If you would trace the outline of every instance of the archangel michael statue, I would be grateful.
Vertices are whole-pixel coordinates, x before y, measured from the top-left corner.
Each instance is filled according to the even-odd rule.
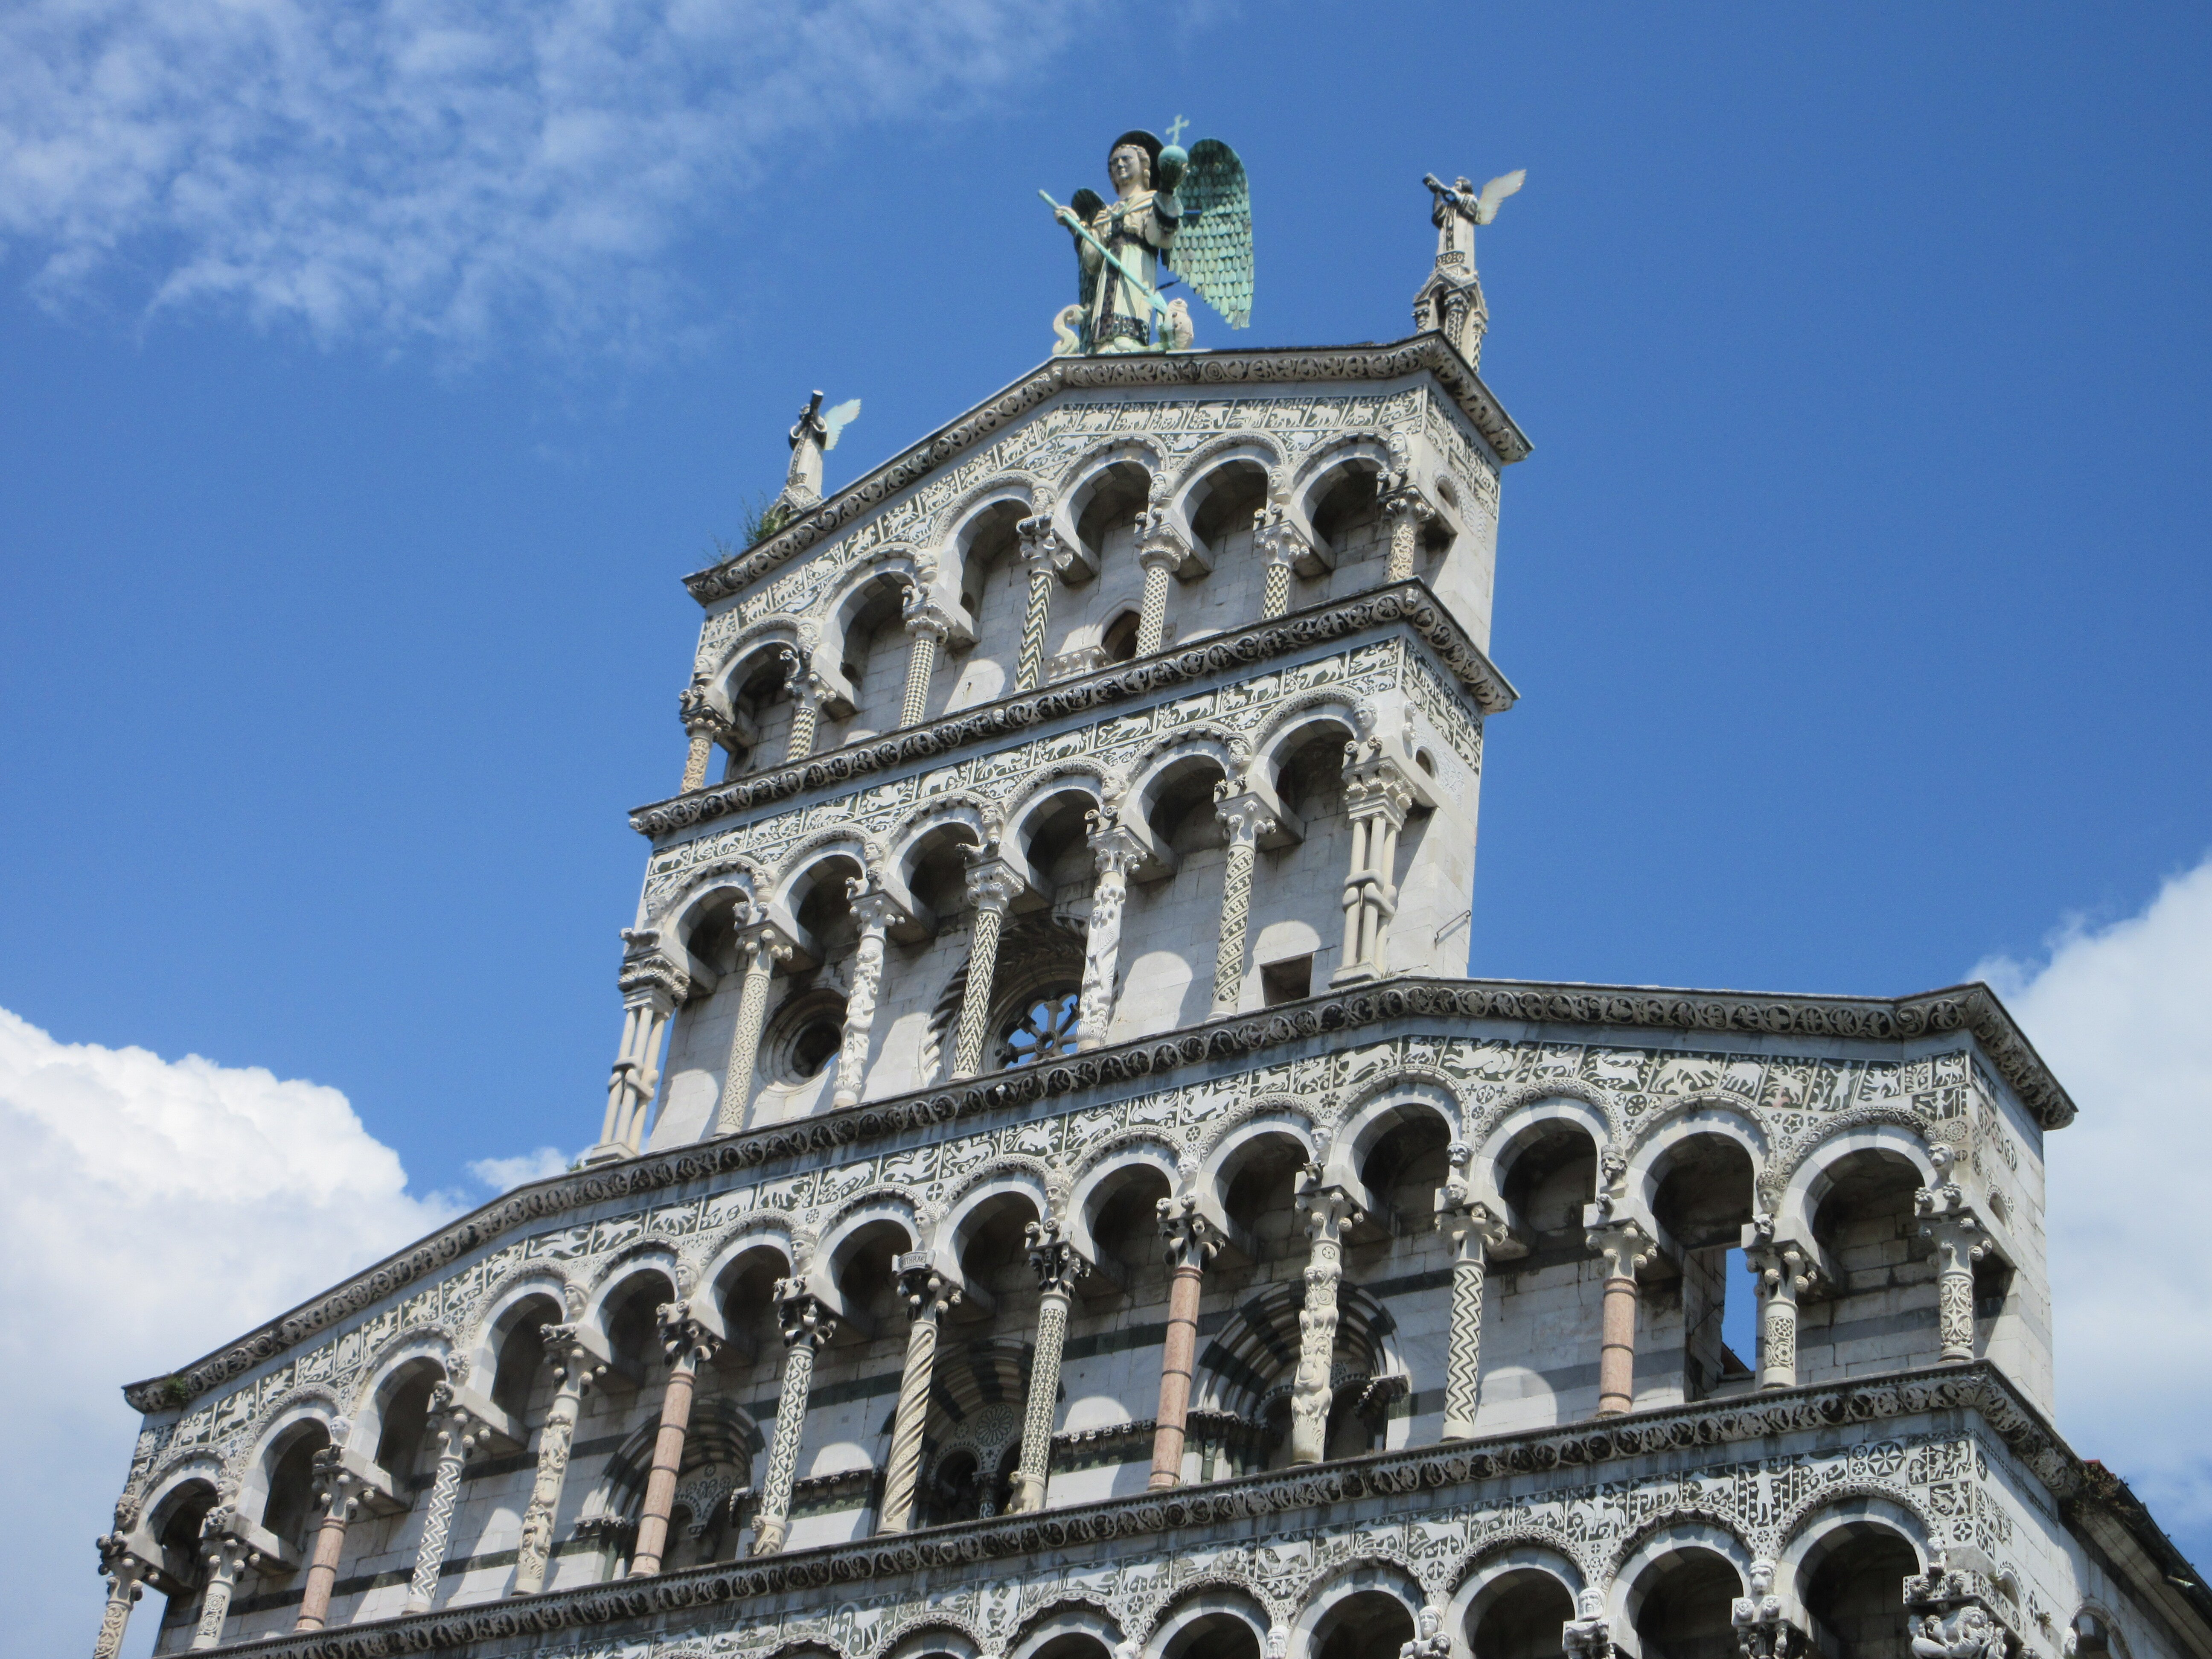
[[[1078,191],[1066,208],[1040,191],[1073,236],[1078,255],[1080,298],[1055,319],[1060,355],[1188,349],[1193,337],[1187,301],[1165,299],[1161,290],[1180,277],[1218,310],[1232,329],[1248,325],[1254,285],[1249,200],[1245,171],[1235,152],[1219,140],[1200,139],[1187,151],[1146,131],[1132,131],[1114,141],[1106,167],[1117,198],[1109,204],[1089,188]]]

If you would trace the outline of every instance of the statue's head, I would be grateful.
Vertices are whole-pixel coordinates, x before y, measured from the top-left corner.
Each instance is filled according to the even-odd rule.
[[[1121,135],[1110,148],[1107,164],[1109,176],[1117,192],[1122,196],[1152,186],[1163,141],[1151,132],[1137,130]]]

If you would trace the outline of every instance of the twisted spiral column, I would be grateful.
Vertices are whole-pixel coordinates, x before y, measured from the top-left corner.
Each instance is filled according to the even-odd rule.
[[[1212,1005],[1213,1015],[1234,1012],[1239,1005],[1244,978],[1256,838],[1276,829],[1276,822],[1256,795],[1235,792],[1228,779],[1216,785],[1217,812],[1229,833]]]
[[[909,588],[904,609],[905,625],[911,639],[899,724],[903,728],[919,725],[927,718],[928,695],[938,655],[950,631],[950,620],[940,608],[916,600],[921,590]]]
[[[985,859],[972,865],[968,876],[969,896],[976,910],[956,1042],[952,1077],[956,1079],[972,1078],[982,1070],[998,945],[1006,910],[1022,889],[1022,881],[1009,866],[994,859]]]
[[[920,1467],[930,1389],[942,1317],[961,1294],[927,1265],[926,1255],[916,1251],[901,1258],[896,1271],[896,1285],[911,1316],[908,1340],[893,1424],[878,1532],[903,1532],[910,1528]]]

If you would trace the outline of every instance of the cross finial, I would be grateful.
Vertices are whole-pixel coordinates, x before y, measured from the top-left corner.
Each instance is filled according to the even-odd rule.
[[[1165,131],[1170,143],[1179,145],[1182,132],[1186,129],[1188,124],[1185,118],[1179,114],[1167,125]]]

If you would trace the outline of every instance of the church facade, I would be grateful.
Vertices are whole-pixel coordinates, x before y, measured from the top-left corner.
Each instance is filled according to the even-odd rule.
[[[97,1651],[112,1656],[149,1589],[160,1652],[872,1659],[2057,1659],[2212,1656],[2212,1601],[2125,1488],[2053,1432],[2044,1143],[2075,1108],[1985,988],[1880,1000],[1539,984],[1466,978],[1485,728],[1516,696],[1486,653],[1502,476],[1529,444],[1471,367],[1486,316],[1472,273],[1440,256],[1412,337],[1385,346],[1062,356],[688,584],[705,616],[680,706],[689,744],[679,792],[632,815],[649,851],[619,969],[623,1027],[598,1143],[573,1171],[513,1192],[198,1363],[126,1391],[145,1420],[100,1559],[110,1589]],[[1738,1355],[1723,1322],[1749,1299],[1757,1341]]]

